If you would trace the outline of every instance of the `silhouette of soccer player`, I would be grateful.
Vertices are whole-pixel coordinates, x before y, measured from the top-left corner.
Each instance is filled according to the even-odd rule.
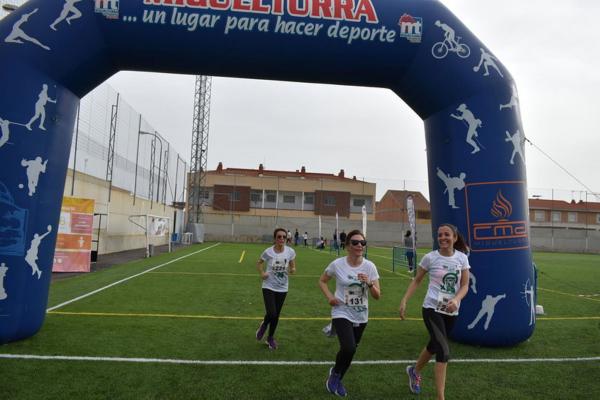
[[[511,142],[513,146],[513,151],[511,156],[510,163],[512,166],[514,163],[514,158],[517,153],[520,157],[523,163],[525,163],[524,152],[525,137],[518,129],[512,137],[508,131],[506,131],[506,135],[505,142]]]
[[[465,103],[458,105],[457,110],[462,114],[458,115],[454,114],[450,114],[450,116],[458,120],[464,121],[468,127],[466,142],[474,148],[471,154],[475,154],[481,150],[479,146],[474,138],[478,137],[477,129],[482,127],[482,121],[474,116],[472,112],[467,108]]]

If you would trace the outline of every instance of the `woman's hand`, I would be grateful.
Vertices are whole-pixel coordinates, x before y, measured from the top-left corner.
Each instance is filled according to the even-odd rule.
[[[337,306],[341,304],[342,302],[338,299],[335,297],[330,297],[332,298],[328,298],[328,302],[330,306]]]
[[[267,272],[261,272],[261,278],[262,280],[266,280],[269,276],[269,273]]]
[[[454,298],[448,302],[448,303],[446,308],[448,312],[453,313],[457,311],[459,306],[460,302]]]
[[[406,318],[406,304],[403,300],[400,304],[399,309],[399,313],[401,320],[405,320]]]

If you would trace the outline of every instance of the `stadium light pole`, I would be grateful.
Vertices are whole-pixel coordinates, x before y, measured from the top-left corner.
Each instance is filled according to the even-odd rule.
[[[157,132],[148,132],[140,130],[138,132],[138,144],[136,152],[136,159],[137,159],[139,152],[139,136],[142,135],[148,135],[152,136],[159,141],[160,145],[160,159],[162,162],[162,157],[163,145],[162,140],[158,134],[157,136]],[[157,182],[158,186],[157,189],[157,203],[158,201],[158,193],[160,193],[160,173],[161,169],[160,162],[159,160],[159,174]],[[153,196],[150,196],[151,206],[150,208],[152,209],[153,201]],[[150,173],[153,174],[154,164],[153,166],[152,164]],[[136,169],[137,167],[137,162],[136,164]],[[136,177],[137,179],[137,175],[136,173]]]

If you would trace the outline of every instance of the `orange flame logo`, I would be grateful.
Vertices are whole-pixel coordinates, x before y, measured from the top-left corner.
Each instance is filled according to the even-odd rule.
[[[509,218],[512,214],[512,204],[502,195],[501,191],[498,191],[496,198],[493,203],[492,207],[490,211],[493,216],[499,219],[505,219]]]

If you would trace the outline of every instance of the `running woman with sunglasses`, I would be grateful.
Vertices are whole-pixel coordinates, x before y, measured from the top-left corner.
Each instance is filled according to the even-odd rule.
[[[448,224],[441,224],[438,229],[437,235],[438,249],[427,254],[422,258],[415,277],[408,287],[399,307],[400,318],[404,320],[406,316],[406,304],[423,280],[425,274],[429,273],[429,286],[423,305],[422,314],[425,325],[429,333],[430,339],[427,345],[421,352],[415,365],[405,368],[409,378],[409,387],[411,392],[417,394],[421,392],[421,372],[431,358],[435,355],[436,362],[434,367],[435,383],[438,400],[443,400],[445,396],[445,385],[447,365],[449,358],[449,347],[448,336],[454,325],[459,309],[461,300],[466,296],[468,289],[470,265],[466,254],[468,250],[463,238],[454,225]]]
[[[264,319],[256,332],[256,340],[261,342],[268,328],[268,334],[266,342],[270,350],[276,350],[278,346],[274,336],[278,323],[280,314],[288,291],[288,274],[294,274],[296,270],[295,262],[296,252],[291,248],[286,246],[287,232],[284,228],[277,228],[273,233],[275,244],[264,251],[257,262],[257,269],[262,280],[262,291],[266,313]],[[266,262],[266,269],[263,267]]]
[[[343,397],[348,396],[342,381],[349,368],[368,321],[368,303],[369,293],[376,300],[380,298],[379,274],[375,265],[370,261],[363,258],[363,253],[367,243],[360,230],[352,230],[346,237],[346,246],[347,256],[339,258],[330,263],[321,276],[319,282],[320,288],[332,309],[332,325],[336,331],[340,346],[334,366],[330,369],[326,382],[326,389],[331,393]],[[331,293],[327,283],[334,277],[336,283],[335,294]]]

